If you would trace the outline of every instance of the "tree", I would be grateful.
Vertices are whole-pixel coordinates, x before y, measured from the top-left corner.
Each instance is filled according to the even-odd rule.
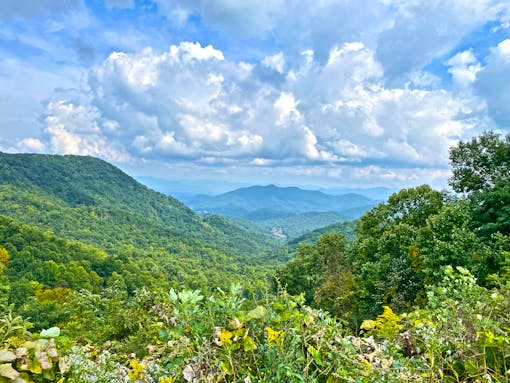
[[[416,303],[416,298],[422,293],[424,284],[418,258],[414,256],[417,252],[417,235],[420,229],[426,226],[428,219],[438,213],[444,204],[445,196],[426,185],[422,185],[415,188],[404,189],[390,196],[387,202],[379,204],[360,218],[357,224],[358,239],[355,245],[353,262],[355,278],[357,289],[356,295],[359,318],[363,319],[381,311],[383,305],[388,305],[399,310],[407,309]]]
[[[346,250],[347,242],[343,234],[335,232],[323,234],[315,244],[305,243],[299,245],[298,251],[295,257],[279,270],[278,275],[279,280],[290,294],[304,294],[306,303],[324,308],[337,316],[348,317],[350,313],[350,306],[352,302],[350,298],[354,287],[353,283],[351,262],[346,258]]]
[[[505,137],[501,138],[499,134],[490,131],[484,133],[468,142],[460,142],[455,146],[450,149],[450,161],[452,168],[453,174],[449,181],[450,184],[456,192],[470,194],[477,191],[486,191],[495,187],[498,181],[507,180],[510,178],[510,133]]]
[[[492,235],[498,232],[510,236],[510,134],[503,137],[493,132],[487,132],[468,142],[461,142],[450,150],[450,159],[453,169],[453,174],[449,181],[453,189],[458,192],[467,193],[470,201],[473,226],[478,236],[488,242],[491,241]]]

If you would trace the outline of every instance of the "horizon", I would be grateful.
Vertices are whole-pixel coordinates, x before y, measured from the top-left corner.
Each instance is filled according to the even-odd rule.
[[[447,151],[460,140],[468,140],[489,129],[506,135],[510,129],[510,3],[501,0],[437,2],[371,1],[285,2],[281,0],[243,3],[169,0],[49,0],[24,4],[8,0],[0,3],[0,96],[0,151],[92,155],[114,164],[133,177],[150,176],[165,179],[202,179],[255,185],[275,183],[306,188],[359,188],[382,187],[398,189],[428,184],[437,189],[446,189],[450,170]]]

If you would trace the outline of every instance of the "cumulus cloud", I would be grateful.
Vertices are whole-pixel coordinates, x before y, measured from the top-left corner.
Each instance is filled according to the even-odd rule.
[[[20,140],[17,144],[17,148],[22,151],[27,152],[42,152],[46,149],[46,145],[43,142],[36,138],[27,138]]]
[[[481,67],[473,53],[471,49],[466,51],[460,52],[453,57],[448,60],[446,64],[450,67],[448,72],[452,74],[454,84],[461,89],[467,89],[472,85],[476,78],[476,74],[480,71]]]
[[[49,139],[53,151],[60,153],[97,156],[108,159],[112,161],[126,161],[130,158],[124,153],[115,149],[118,145],[118,143],[110,141],[106,134],[115,126],[115,122],[107,121],[102,118],[100,112],[93,106],[76,105],[70,101],[60,101],[58,102],[50,102],[47,106],[46,115],[44,120],[46,124],[45,132]],[[38,142],[30,141],[32,145]]]
[[[254,166],[258,168],[323,165],[334,173],[359,177],[354,171],[345,173],[338,166],[355,166],[365,169],[407,169],[423,167],[446,168],[448,148],[474,128],[468,117],[471,100],[447,91],[386,87],[384,79],[384,71],[374,50],[359,42],[351,42],[331,47],[326,60],[316,59],[313,50],[304,51],[291,66],[287,66],[284,54],[269,56],[256,63],[228,60],[221,51],[211,46],[204,47],[197,43],[184,42],[163,52],[156,52],[148,48],[132,54],[115,52],[89,73],[90,100],[84,103],[61,101],[48,104],[45,131],[52,148],[58,152],[99,155],[118,160],[142,159],[156,162],[192,160],[202,166]],[[276,83],[260,76],[260,67],[270,67],[281,76],[281,82]],[[460,56],[449,61],[452,67],[475,64],[469,57]],[[387,174],[388,179],[399,172],[395,170]],[[402,172],[409,178],[411,171]]]

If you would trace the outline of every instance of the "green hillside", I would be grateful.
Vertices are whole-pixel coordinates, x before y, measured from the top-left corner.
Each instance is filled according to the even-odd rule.
[[[356,235],[355,229],[356,221],[348,221],[346,222],[338,222],[309,231],[295,238],[288,241],[287,244],[290,253],[292,253],[296,251],[300,243],[316,243],[319,238],[320,237],[325,234],[333,232],[337,232],[342,234],[349,240],[354,240]]]
[[[44,231],[50,230],[59,236],[80,241],[103,250],[108,254],[140,261],[152,260],[157,266],[155,273],[161,273],[169,283],[197,286],[225,285],[225,277],[240,279],[247,275],[257,275],[260,265],[266,263],[266,253],[274,247],[274,242],[270,237],[248,231],[217,219],[206,221],[175,199],[153,191],[140,184],[117,168],[101,160],[90,157],[0,153],[0,214]],[[236,237],[242,237],[244,241],[236,241]]]
[[[341,213],[330,211],[332,212],[309,212],[297,214],[290,214],[283,217],[266,219],[254,221],[255,224],[267,232],[281,231],[287,240],[291,240],[307,232],[332,224],[344,221],[352,218]]]

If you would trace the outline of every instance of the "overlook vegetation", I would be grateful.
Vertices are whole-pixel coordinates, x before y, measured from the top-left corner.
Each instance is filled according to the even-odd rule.
[[[357,222],[340,223],[305,234],[281,247],[281,243],[245,222],[218,216],[199,216],[178,201],[149,190],[109,164],[94,158],[0,154],[0,378],[2,382],[329,382],[509,382],[510,373],[510,135],[502,137],[490,132],[451,148],[452,177],[450,183],[456,194],[436,191],[426,185],[399,191],[364,214]]]

